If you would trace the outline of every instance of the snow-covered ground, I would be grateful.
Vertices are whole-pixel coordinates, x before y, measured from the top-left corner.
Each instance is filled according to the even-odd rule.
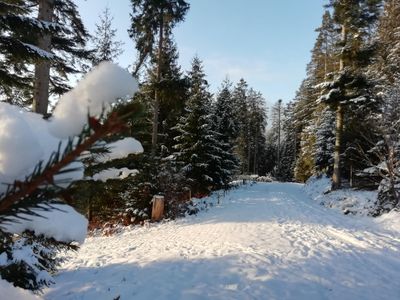
[[[345,215],[320,205],[306,194],[301,184],[261,183],[231,191],[222,201],[220,205],[215,205],[206,212],[176,221],[125,230],[115,236],[88,238],[78,253],[71,256],[56,279],[56,284],[45,291],[44,299],[115,299],[171,299],[400,299],[400,229],[393,220],[400,217],[398,213],[383,219]]]
[[[350,188],[344,188],[337,190],[331,190],[332,183],[331,179],[325,176],[319,177],[310,177],[304,188],[306,192],[309,196],[320,204],[330,208],[341,210],[343,214],[363,215],[367,215],[374,211],[376,199],[377,199],[377,191],[358,190]]]

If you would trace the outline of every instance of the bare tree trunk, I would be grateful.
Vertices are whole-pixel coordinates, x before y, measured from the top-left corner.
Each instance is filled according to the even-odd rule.
[[[325,47],[324,64],[324,79],[326,82],[328,75],[328,49],[327,51],[328,47],[328,43],[326,39],[325,40]]]
[[[344,113],[342,104],[339,103],[336,109],[336,127],[334,157],[334,167],[332,181],[332,189],[339,189],[341,186],[340,163],[340,155],[341,145],[342,141],[341,141],[343,129],[343,119]],[[342,29],[341,36],[343,44],[345,44],[347,39],[347,34],[345,25],[342,25]],[[345,65],[344,64],[344,58],[342,54],[339,64],[340,66],[340,71],[344,70]]]
[[[341,30],[341,37],[344,47],[347,39],[347,30],[345,25],[342,25]],[[344,63],[344,58],[342,53],[340,57],[339,67],[339,71],[341,71],[343,70],[345,66]]]
[[[33,102],[33,111],[41,114],[46,115],[47,113],[49,98],[50,70],[50,61],[46,60],[42,60],[37,63],[35,67],[34,97]],[[53,22],[54,8],[54,0],[40,0],[39,3],[38,19],[44,21],[49,22]],[[40,36],[38,40],[38,47],[42,49],[47,52],[51,51],[51,34],[45,34]]]
[[[336,134],[335,138],[334,159],[334,167],[332,180],[333,180],[332,184],[332,188],[335,189],[339,189],[341,186],[340,164],[340,158],[341,142],[343,126],[343,108],[341,104],[339,104],[336,111]]]
[[[152,157],[156,154],[157,147],[158,133],[158,129],[159,109],[160,105],[159,92],[159,84],[161,80],[162,57],[163,52],[164,28],[164,14],[162,10],[161,15],[159,33],[158,56],[156,82],[154,102],[153,122],[152,139]]]
[[[248,124],[248,141],[247,158],[247,174],[251,174],[251,134],[250,127],[251,129],[251,124]]]
[[[255,144],[254,155],[254,159],[253,174],[258,174],[258,161],[257,163],[258,156],[258,138],[259,130],[258,125],[257,123],[257,128],[255,138]]]
[[[280,176],[281,162],[280,154],[281,138],[281,105],[282,101],[280,98],[278,101],[278,139],[277,156],[277,165],[278,173]]]

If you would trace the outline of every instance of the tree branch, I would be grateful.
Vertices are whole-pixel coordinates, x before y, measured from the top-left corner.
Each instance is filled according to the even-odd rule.
[[[37,190],[42,184],[48,183],[53,184],[53,180],[54,176],[67,166],[99,140],[110,134],[118,132],[125,128],[125,124],[122,120],[122,118],[115,113],[112,113],[107,119],[104,124],[100,124],[93,116],[89,118],[90,127],[95,131],[91,135],[74,149],[64,155],[61,160],[44,170],[40,175],[36,176],[28,182],[21,183],[16,181],[13,186],[18,186],[18,190],[7,194],[4,198],[0,200],[0,213],[8,210],[16,203]]]

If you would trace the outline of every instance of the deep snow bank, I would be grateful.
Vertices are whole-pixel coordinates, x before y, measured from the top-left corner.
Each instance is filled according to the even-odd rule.
[[[313,200],[318,201],[321,205],[342,211],[344,214],[348,214],[366,216],[373,210],[377,196],[377,191],[365,191],[349,189],[344,189],[333,191],[331,191],[331,187],[332,183],[331,179],[325,176],[319,177],[311,177],[304,186],[304,190]],[[374,222],[378,224],[382,227],[388,230],[400,232],[400,211],[392,211],[374,219]]]

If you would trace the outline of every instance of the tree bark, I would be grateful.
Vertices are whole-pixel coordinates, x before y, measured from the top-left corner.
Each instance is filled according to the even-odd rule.
[[[280,98],[278,101],[278,135],[277,160],[277,169],[278,175],[280,175],[281,163],[280,153],[281,139],[281,105],[282,101]]]
[[[251,175],[251,143],[252,145],[251,136],[251,129],[250,131],[251,126],[251,122],[249,121],[247,132],[248,132],[248,140],[247,157],[247,174]]]
[[[339,104],[336,111],[336,133],[335,140],[334,161],[334,167],[332,181],[332,189],[339,189],[341,186],[340,164],[340,158],[341,142],[343,127],[343,108],[341,104]]]
[[[155,196],[153,197],[152,214],[152,221],[159,221],[163,218],[165,201],[164,198],[164,196]]]
[[[159,86],[161,79],[162,57],[163,52],[162,52],[164,36],[164,14],[162,10],[161,15],[159,33],[158,56],[157,68],[156,81],[155,93],[154,102],[153,123],[152,138],[152,156],[155,156],[157,148],[158,134],[158,129],[159,109],[160,105],[159,92]]]
[[[340,161],[340,155],[341,145],[342,141],[341,141],[343,129],[343,119],[344,113],[342,104],[338,103],[336,110],[336,127],[334,157],[334,167],[332,181],[332,189],[339,189],[341,186]],[[347,39],[347,35],[346,26],[342,24],[341,36],[343,44],[345,45]],[[340,71],[344,70],[345,65],[343,53],[340,58],[339,67],[340,65]]]
[[[36,63],[35,70],[34,94],[33,105],[33,111],[41,114],[46,115],[47,113],[49,98],[50,70],[50,61],[46,59],[47,60],[42,60]],[[39,3],[38,19],[42,21],[51,22],[53,21],[54,11],[54,0],[40,0]],[[38,47],[47,52],[51,52],[51,35],[47,33],[42,35],[38,39]]]
[[[258,139],[259,131],[258,122],[257,124],[257,128],[255,138],[255,142],[254,157],[253,174],[258,174],[258,143]]]

